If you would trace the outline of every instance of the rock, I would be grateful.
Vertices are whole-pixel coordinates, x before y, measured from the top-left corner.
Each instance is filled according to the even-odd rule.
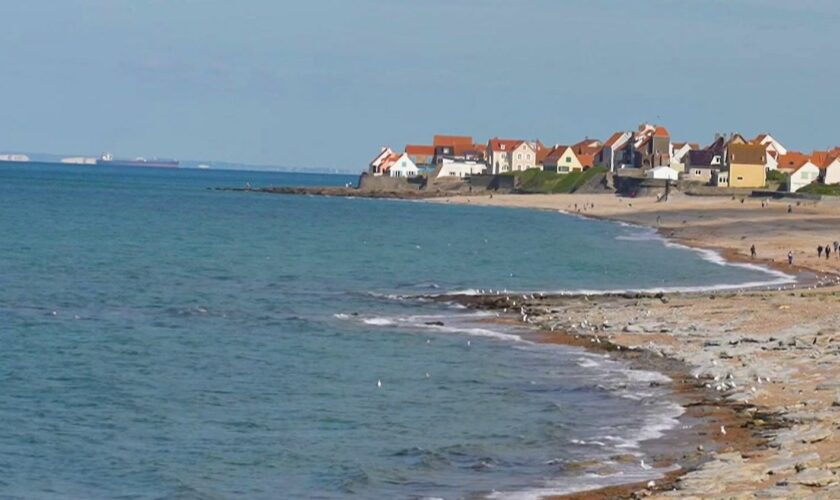
[[[824,487],[836,482],[834,474],[827,470],[817,469],[810,469],[799,473],[786,481],[789,483],[812,487]]]
[[[641,327],[637,325],[628,325],[623,328],[624,333],[625,332],[630,333],[644,333],[644,329]]]
[[[817,385],[815,389],[818,391],[831,391],[840,390],[840,382],[828,382],[822,383]]]
[[[788,452],[783,452],[779,457],[769,460],[766,464],[766,474],[771,475],[776,475],[788,473],[795,471],[799,471],[818,466],[821,462],[820,456],[815,452],[793,455]]]
[[[818,427],[809,428],[804,426],[798,426],[793,429],[781,432],[775,437],[775,442],[784,447],[789,447],[796,443],[815,443],[825,440],[831,436],[831,430]]]

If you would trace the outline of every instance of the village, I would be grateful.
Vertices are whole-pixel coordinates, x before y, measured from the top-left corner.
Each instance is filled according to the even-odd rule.
[[[572,145],[546,145],[539,140],[506,139],[492,138],[485,144],[477,144],[471,136],[435,135],[430,145],[409,144],[400,152],[384,146],[368,166],[367,175],[411,179],[468,179],[475,176],[513,175],[534,169],[561,175],[597,169],[607,174],[628,175],[666,182],[679,181],[723,189],[761,190],[770,187],[789,193],[833,194],[832,185],[840,195],[840,146],[827,150],[817,150],[807,153],[787,149],[778,139],[765,132],[749,139],[738,133],[716,134],[710,145],[703,147],[696,143],[674,142],[664,126],[642,123],[636,130],[616,132],[604,141],[586,138]]]

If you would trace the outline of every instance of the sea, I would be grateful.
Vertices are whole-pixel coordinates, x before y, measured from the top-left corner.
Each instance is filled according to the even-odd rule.
[[[552,212],[387,200],[278,195],[214,190],[218,187],[289,185],[346,185],[356,176],[262,172],[43,165],[0,165],[0,496],[8,498],[191,498],[388,499],[529,498],[657,477],[663,471],[643,465],[647,442],[676,428],[682,409],[669,398],[665,376],[629,368],[623,361],[571,347],[533,343],[529,330],[495,323],[493,315],[427,299],[435,295],[493,290],[505,293],[724,288],[786,281],[790,277],[754,266],[729,264],[716,255],[671,244],[646,229]],[[585,473],[578,465],[595,459],[610,465],[605,473]],[[611,463],[616,455],[636,457]]]

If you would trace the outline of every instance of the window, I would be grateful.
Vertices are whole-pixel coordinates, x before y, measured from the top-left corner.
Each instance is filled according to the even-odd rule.
[[[565,159],[566,163],[570,163],[571,161],[571,157],[567,157],[569,156],[565,157]]]
[[[520,152],[517,156],[517,159],[520,160],[522,159],[522,155]]]
[[[742,181],[743,179],[743,177],[742,176],[738,176],[737,179],[737,180]]]
[[[531,156],[529,152],[527,155],[526,153],[526,159],[529,160],[531,159]]]

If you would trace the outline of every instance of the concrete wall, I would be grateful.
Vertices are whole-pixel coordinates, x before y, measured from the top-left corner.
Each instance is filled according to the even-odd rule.
[[[518,177],[510,175],[474,175],[469,178],[469,183],[473,190],[513,191],[518,186]]]

